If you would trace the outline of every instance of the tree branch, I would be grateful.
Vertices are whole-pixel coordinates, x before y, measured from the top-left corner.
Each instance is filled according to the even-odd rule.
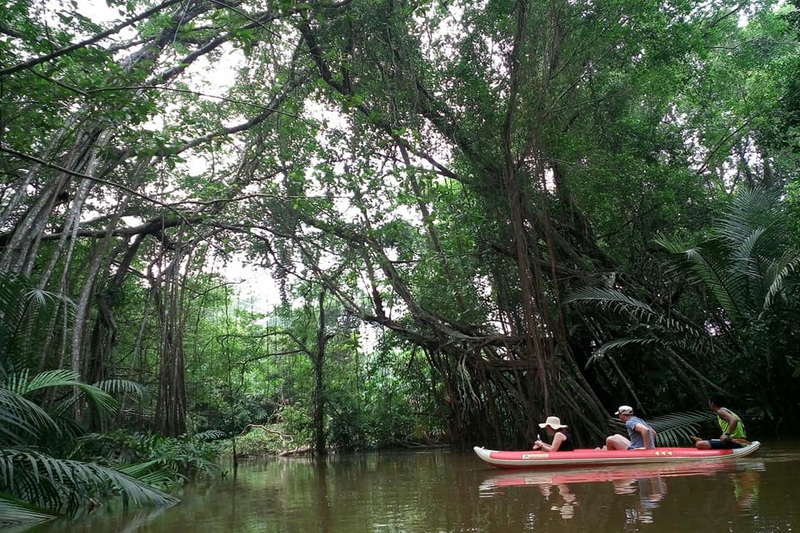
[[[0,76],[11,74],[21,71],[62,56],[100,41],[111,35],[119,32],[123,29],[149,17],[154,14],[172,5],[182,2],[184,0],[167,0],[161,4],[144,12],[137,16],[96,35],[84,41],[62,48],[44,56],[37,57],[11,67],[0,69]]]

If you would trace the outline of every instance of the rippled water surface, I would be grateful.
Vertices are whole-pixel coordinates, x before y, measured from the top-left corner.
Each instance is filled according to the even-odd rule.
[[[37,532],[176,532],[180,531],[227,532],[551,532],[581,531],[604,532],[635,531],[760,532],[800,532],[800,448],[794,444],[764,444],[754,457],[715,464],[690,464],[666,467],[612,467],[572,470],[498,470],[484,464],[473,453],[452,453],[445,450],[337,455],[320,462],[303,458],[279,459],[244,464],[236,476],[186,488],[180,504],[170,509],[121,511],[104,508],[88,517],[55,522],[33,530]]]

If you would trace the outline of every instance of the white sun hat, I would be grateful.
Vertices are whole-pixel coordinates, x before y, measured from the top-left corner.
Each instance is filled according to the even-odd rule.
[[[565,428],[569,426],[561,424],[560,419],[555,416],[549,416],[544,423],[540,423],[539,425],[542,429],[548,426],[555,430]]]

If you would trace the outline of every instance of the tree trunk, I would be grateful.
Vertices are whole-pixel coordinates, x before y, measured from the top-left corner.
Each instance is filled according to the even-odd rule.
[[[330,338],[326,331],[325,296],[326,292],[324,288],[320,291],[318,302],[319,310],[317,329],[316,349],[314,355],[314,379],[313,418],[315,450],[316,454],[323,456],[327,454],[326,439],[324,424],[324,409],[325,401],[324,376],[324,367],[325,355],[327,343]]]

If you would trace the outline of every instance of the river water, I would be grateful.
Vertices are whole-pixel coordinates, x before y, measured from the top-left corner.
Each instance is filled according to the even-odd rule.
[[[231,474],[214,482],[193,484],[180,495],[182,502],[173,508],[120,510],[103,508],[89,516],[57,521],[32,530],[46,533],[80,532],[328,532],[332,533],[385,532],[553,532],[590,531],[594,533],[631,531],[760,532],[800,532],[800,447],[795,444],[763,445],[754,457],[714,464],[691,463],[678,466],[608,467],[596,469],[500,471],[483,463],[472,453],[457,453],[441,450],[333,455],[322,461],[306,458],[273,459],[241,465],[235,480]]]

